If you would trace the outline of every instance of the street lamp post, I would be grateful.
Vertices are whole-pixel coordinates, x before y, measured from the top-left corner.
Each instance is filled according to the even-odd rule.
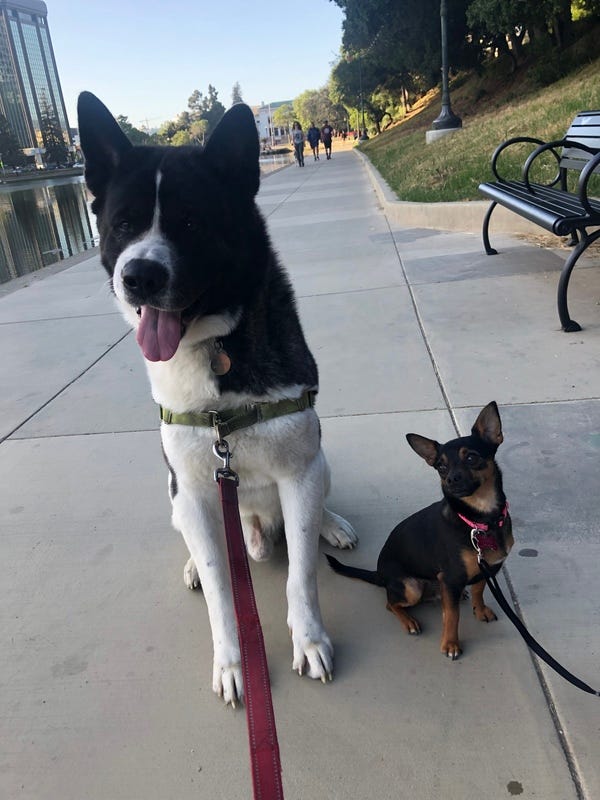
[[[362,73],[362,56],[359,56],[359,76],[360,98],[361,105],[362,127],[362,132],[360,136],[360,140],[368,140],[369,138],[366,129],[365,123],[364,100],[363,92]]]
[[[432,123],[432,128],[435,130],[457,129],[462,127],[462,120],[452,112],[450,100],[448,73],[447,30],[447,5],[446,0],[441,0],[440,7],[441,29],[442,69],[442,105],[440,114]]]
[[[268,112],[269,118],[268,116],[269,124],[269,129],[271,141],[271,149],[275,148],[274,147],[274,133],[272,121],[271,107],[271,103],[269,102],[268,108]]]

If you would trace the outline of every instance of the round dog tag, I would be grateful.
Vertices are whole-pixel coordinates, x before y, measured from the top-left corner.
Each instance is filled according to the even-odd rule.
[[[227,353],[223,349],[219,349],[213,356],[210,363],[212,372],[219,376],[226,374],[231,369],[231,360]]]

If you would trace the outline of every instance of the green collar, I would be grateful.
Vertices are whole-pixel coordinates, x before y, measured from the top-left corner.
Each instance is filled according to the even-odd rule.
[[[160,406],[160,418],[166,424],[214,428],[219,439],[233,432],[267,420],[305,410],[314,406],[316,391],[307,389],[298,399],[285,399],[270,403],[257,403],[243,406],[237,409],[227,409],[218,411],[175,413]]]

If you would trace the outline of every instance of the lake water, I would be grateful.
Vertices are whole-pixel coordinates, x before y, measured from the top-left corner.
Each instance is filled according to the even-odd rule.
[[[15,184],[4,184],[0,186],[0,283],[36,270],[67,257],[78,254],[93,247],[96,233],[84,183],[82,177],[61,178]]]
[[[83,177],[69,177],[0,185],[0,284],[97,246],[97,231]],[[291,163],[291,155],[261,156],[261,173],[265,175]]]

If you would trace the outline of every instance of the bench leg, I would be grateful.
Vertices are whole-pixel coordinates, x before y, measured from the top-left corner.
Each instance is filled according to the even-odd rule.
[[[492,201],[486,213],[483,224],[482,234],[484,247],[487,255],[497,255],[497,250],[496,250],[490,246],[489,237],[489,224],[491,215],[493,211],[497,204],[495,201]]]
[[[570,235],[569,241],[567,242],[567,246],[574,247],[579,243],[579,239],[578,234],[576,230],[573,230]]]
[[[562,328],[566,332],[576,332],[581,330],[581,326],[575,321],[570,318],[567,301],[567,295],[569,280],[573,269],[580,255],[584,252],[587,247],[600,237],[600,229],[589,235],[582,231],[581,239],[565,263],[561,272],[558,287],[558,294],[557,299],[559,316]]]

